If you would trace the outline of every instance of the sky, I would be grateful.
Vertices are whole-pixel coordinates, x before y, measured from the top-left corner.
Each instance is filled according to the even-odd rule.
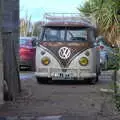
[[[83,5],[86,0],[20,0],[20,18],[25,18],[27,12],[28,16],[32,16],[31,17],[32,22],[34,22],[42,20],[42,15],[43,17],[44,13],[49,12],[64,13],[76,13],[80,12],[76,9],[79,7],[81,6],[79,5]]]

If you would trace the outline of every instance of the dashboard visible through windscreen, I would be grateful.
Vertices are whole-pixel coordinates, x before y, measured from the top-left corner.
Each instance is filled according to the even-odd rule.
[[[42,41],[52,41],[50,42],[55,41],[67,41],[65,42],[70,41],[85,42],[88,40],[88,32],[87,28],[61,28],[53,27],[53,28],[48,27],[44,29],[44,31]]]

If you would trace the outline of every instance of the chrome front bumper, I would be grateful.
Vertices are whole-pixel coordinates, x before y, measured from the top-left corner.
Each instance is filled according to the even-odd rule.
[[[37,70],[37,72],[35,72],[35,76],[38,77],[45,77],[52,78],[54,80],[63,80],[67,79],[74,80],[74,79],[79,80],[84,80],[86,78],[92,78],[96,77],[96,73],[90,72],[90,70],[85,70],[81,69],[83,70],[73,69],[69,69],[65,70],[65,73],[64,70],[58,69],[45,69],[45,67],[42,71],[42,69]]]

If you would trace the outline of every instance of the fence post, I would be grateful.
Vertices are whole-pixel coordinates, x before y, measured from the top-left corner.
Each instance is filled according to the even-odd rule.
[[[119,82],[117,78],[118,78],[117,74],[119,70],[119,62],[118,64],[119,58],[118,60],[116,57],[115,62],[116,66],[115,64],[114,76],[113,81],[114,79],[114,88],[115,100],[119,95],[118,90],[119,90],[118,86],[119,88],[118,83],[119,85],[118,81]],[[116,49],[114,49],[114,53],[115,55],[119,54],[119,51]],[[117,57],[118,57],[118,56],[117,55]]]
[[[114,79],[114,92],[116,98],[117,92],[117,79],[116,74],[117,76],[117,70],[114,70],[113,81]]]

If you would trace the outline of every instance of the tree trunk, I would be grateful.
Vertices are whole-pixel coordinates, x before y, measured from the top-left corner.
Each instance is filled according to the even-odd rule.
[[[4,103],[3,102],[3,56],[2,51],[3,51],[2,47],[2,43],[1,32],[0,34],[0,104]]]
[[[3,51],[2,42],[1,31],[2,19],[3,5],[2,7],[3,3],[2,5],[3,0],[0,0],[0,104],[4,103],[3,102]]]
[[[2,31],[3,49],[3,56],[4,66],[3,64],[4,72],[4,80],[6,81],[8,88],[8,99],[11,100],[15,100],[15,99],[17,95],[21,90],[20,81],[19,75],[18,62],[19,39],[19,0],[9,0],[5,1],[5,0],[3,2],[3,7],[4,9],[3,14],[2,18],[3,17]]]

